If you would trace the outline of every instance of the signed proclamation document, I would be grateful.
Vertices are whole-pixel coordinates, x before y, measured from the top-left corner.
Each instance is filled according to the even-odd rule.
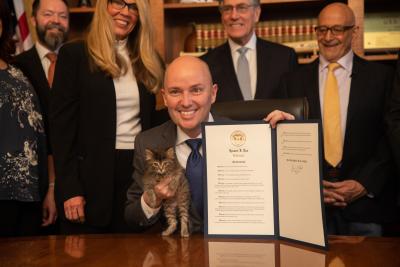
[[[280,236],[305,242],[324,246],[325,242],[325,237],[324,233],[322,197],[321,191],[320,158],[318,138],[318,123],[282,123],[276,128],[277,146],[277,163],[279,206],[279,223]]]
[[[262,122],[235,122],[224,124],[212,122],[203,124],[203,153],[206,164],[205,198],[205,233],[210,236],[265,237],[279,238],[291,240],[326,248],[326,236],[324,224],[323,204],[322,197],[320,135],[319,122],[301,122],[279,123],[276,129],[271,129],[269,124]]]
[[[273,188],[272,149],[270,125],[264,124],[230,125],[211,125],[205,127],[207,180],[208,220],[208,234],[245,235],[274,235],[274,209],[273,199],[274,195]]]

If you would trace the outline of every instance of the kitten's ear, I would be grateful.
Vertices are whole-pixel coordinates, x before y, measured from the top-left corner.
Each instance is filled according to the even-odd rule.
[[[166,156],[170,159],[171,159],[175,158],[175,154],[174,147],[170,147],[170,148],[166,150]]]
[[[148,161],[152,160],[154,157],[154,153],[153,151],[149,149],[145,149],[145,160]]]

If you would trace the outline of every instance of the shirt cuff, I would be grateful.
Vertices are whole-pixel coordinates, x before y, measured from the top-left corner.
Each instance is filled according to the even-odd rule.
[[[158,213],[161,208],[162,207],[154,208],[150,207],[144,200],[143,195],[141,197],[141,206],[144,213],[147,219],[149,219]]]

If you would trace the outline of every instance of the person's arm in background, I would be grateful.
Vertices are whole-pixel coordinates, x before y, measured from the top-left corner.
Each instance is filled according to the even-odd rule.
[[[57,218],[57,211],[55,201],[54,193],[55,179],[54,160],[52,155],[48,155],[47,157],[48,171],[48,190],[42,204],[42,226],[47,226],[51,224],[54,224]]]

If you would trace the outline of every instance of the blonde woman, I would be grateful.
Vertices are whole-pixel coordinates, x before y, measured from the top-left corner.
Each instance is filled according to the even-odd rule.
[[[160,88],[163,79],[164,67],[154,47],[153,32],[148,0],[98,0],[86,41],[67,44],[61,48],[57,64],[51,99],[50,124],[57,179],[56,186],[56,198],[61,214],[60,231],[65,234],[82,233],[126,232],[138,229],[129,229],[122,218],[127,189],[130,185],[133,169],[134,140],[138,133],[154,125],[155,101],[154,93]]]

